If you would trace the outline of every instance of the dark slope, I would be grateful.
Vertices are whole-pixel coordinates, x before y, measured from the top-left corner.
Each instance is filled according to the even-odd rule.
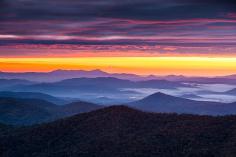
[[[5,157],[15,157],[16,153],[18,157],[77,157],[138,157],[191,157],[227,157],[236,155],[236,116],[226,117],[219,117],[197,116],[187,115],[165,114],[157,114],[147,113],[135,110],[122,106],[116,106],[78,115],[51,123],[38,126],[31,128],[26,128],[19,131],[12,135],[0,139],[0,147],[4,151],[0,152],[0,156]]]
[[[87,102],[79,101],[78,102],[74,102],[60,107],[60,111],[63,116],[64,117],[74,115],[80,113],[88,112],[99,109],[103,108],[104,107],[96,104],[95,104]]]
[[[0,137],[2,137],[7,135],[13,132],[11,131],[14,131],[14,128],[11,126],[0,123]]]
[[[0,93],[0,97],[16,98],[27,99],[40,99],[45,100],[49,102],[54,103],[59,105],[66,104],[67,102],[66,100],[55,97],[47,94],[34,92],[17,92],[5,91],[1,91]]]
[[[43,100],[35,99],[26,99],[6,98],[0,98],[0,122],[8,124],[21,125],[38,123],[51,120],[54,116],[54,111],[57,107],[57,106],[53,104]]]
[[[138,109],[140,109],[146,111],[154,112],[175,113],[187,113],[191,114],[210,115],[223,115],[236,114],[236,103],[228,103],[230,104],[213,102],[201,101],[196,101],[177,97],[168,95],[161,93],[155,93],[141,100],[127,104]]]
[[[43,100],[37,99],[26,99],[6,98],[0,98],[0,122],[2,123],[14,125],[29,125],[34,124],[51,121],[57,119],[69,116],[76,114],[90,111],[101,108],[101,106],[90,103],[84,102],[77,102],[66,105],[60,106],[54,104]]]

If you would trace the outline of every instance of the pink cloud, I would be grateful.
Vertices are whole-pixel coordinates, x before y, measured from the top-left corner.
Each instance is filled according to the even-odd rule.
[[[174,47],[173,47],[164,47],[163,50],[170,51],[174,51],[178,49]]]
[[[229,18],[236,19],[236,13],[228,13],[227,16]]]

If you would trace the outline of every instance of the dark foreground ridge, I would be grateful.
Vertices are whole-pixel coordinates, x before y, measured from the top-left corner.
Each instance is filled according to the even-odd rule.
[[[81,114],[54,122],[37,126],[20,129],[17,131],[11,132],[7,135],[5,134],[0,136],[0,156],[3,157],[34,157],[112,157],[184,157],[225,157],[236,156],[236,116],[218,117],[202,116],[167,114],[158,114],[141,112],[124,106],[115,106]]]

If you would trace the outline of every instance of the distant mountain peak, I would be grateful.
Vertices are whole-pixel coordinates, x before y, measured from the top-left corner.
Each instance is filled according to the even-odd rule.
[[[105,73],[105,72],[99,69],[89,70],[69,70],[61,69],[57,69],[50,72],[101,72]]]
[[[158,92],[141,99],[141,101],[142,101],[154,103],[160,102],[164,103],[168,102],[172,102],[173,103],[179,101],[177,102],[182,102],[191,101],[191,100],[183,98],[170,95],[160,92]]]
[[[153,97],[158,98],[161,97],[159,98],[168,97],[173,97],[175,96],[168,95],[164,93],[160,92],[155,92],[157,93],[152,94],[145,98],[155,98]]]
[[[97,72],[101,72],[105,73],[105,72],[99,69],[93,69],[95,70],[91,70],[89,71]]]

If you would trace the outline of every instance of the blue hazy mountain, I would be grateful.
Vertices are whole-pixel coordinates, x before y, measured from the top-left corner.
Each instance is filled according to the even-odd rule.
[[[113,77],[115,78],[129,80],[134,81],[138,81],[157,80],[155,79],[161,80],[165,80],[179,82],[187,82],[208,83],[221,83],[236,84],[235,79],[236,81],[236,79],[235,75],[224,76],[218,77],[189,77],[181,75],[177,75],[157,76],[154,75],[142,76],[134,74],[122,73],[109,73],[102,71],[98,69],[88,71],[84,70],[59,70],[61,69],[49,72],[24,72],[18,73],[4,72],[0,72],[0,78],[5,79],[18,79],[29,80],[35,82],[56,82],[61,81],[66,79],[79,78],[84,78],[109,77]]]
[[[19,85],[29,85],[34,83],[35,82],[27,81],[29,80],[15,79],[1,79],[1,76],[0,79],[0,90],[5,90],[11,87]]]
[[[61,69],[49,72],[28,72],[16,73],[4,72],[0,72],[0,78],[11,79],[24,79],[33,81],[44,82],[54,82],[61,81],[66,79],[77,78],[81,78],[85,77],[87,78],[106,77],[113,77],[121,79],[125,79],[137,81],[154,79],[158,78],[152,75],[148,76],[141,76],[133,74],[119,73],[108,73],[97,69],[88,71],[84,70],[59,70]]]
[[[100,77],[96,78],[79,78],[69,79],[57,82],[51,83],[41,83],[30,85],[23,85],[15,86],[9,90],[17,91],[40,92],[63,97],[76,97],[79,95],[85,95],[86,93],[91,94],[99,94],[104,97],[104,94],[116,95],[118,96],[124,94],[122,95],[129,94],[134,94],[137,92],[125,91],[120,90],[123,88],[158,88],[171,89],[179,87],[184,87],[188,85],[186,85],[178,82],[174,82],[163,80],[158,80],[140,81],[136,81],[124,80],[115,78],[107,77]]]
[[[69,116],[80,113],[91,111],[103,107],[101,106],[90,103],[79,101],[81,102],[76,102],[65,105],[56,105],[47,101],[38,99],[30,99],[8,98],[0,98],[0,122],[2,123],[16,125],[29,125],[34,124],[51,121],[57,119]]]
[[[62,105],[70,102],[68,101],[70,100],[65,100],[61,98],[56,97],[46,94],[42,93],[30,92],[18,92],[4,91],[0,91],[0,97],[16,98],[27,99],[39,99],[46,100],[46,101],[60,105]]]
[[[154,112],[167,113],[185,113],[190,114],[209,115],[225,115],[236,114],[236,103],[220,103],[216,102],[198,101],[191,100],[168,95],[158,92],[142,99],[128,104],[129,105],[138,109],[140,109],[144,111]]]
[[[86,101],[88,101],[94,103],[103,105],[107,106],[116,105],[123,104],[127,103],[131,101],[130,99],[122,98],[110,98],[103,96],[99,97],[98,97],[91,99],[93,98],[87,99],[83,99]]]

